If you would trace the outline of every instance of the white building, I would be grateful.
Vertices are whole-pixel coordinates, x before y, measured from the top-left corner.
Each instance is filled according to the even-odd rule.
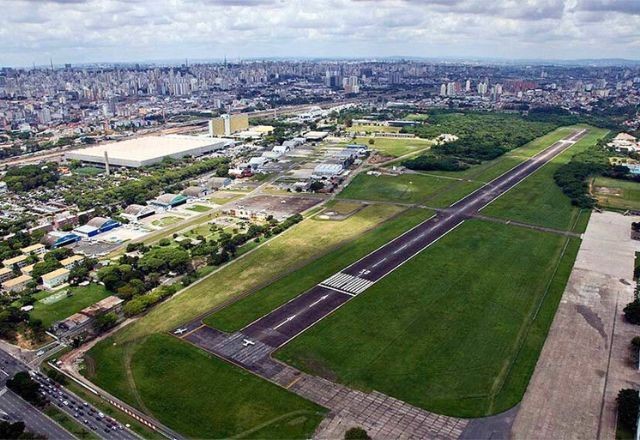
[[[43,285],[46,289],[52,289],[66,282],[68,279],[70,272],[67,268],[60,268],[49,273],[42,275],[42,279]]]

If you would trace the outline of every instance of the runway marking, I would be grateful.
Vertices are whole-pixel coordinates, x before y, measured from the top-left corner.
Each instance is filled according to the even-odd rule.
[[[310,308],[311,308],[316,305],[320,302],[326,299],[329,295],[328,294],[323,296],[322,297],[314,302],[307,307]]]
[[[374,268],[381,264],[382,263],[387,260],[387,257],[384,257],[373,265],[370,267]]]
[[[349,292],[333,287],[326,285],[321,283],[320,286],[327,289],[332,290],[339,293],[345,294],[352,297],[356,295],[354,294]]]
[[[205,324],[201,324],[200,326],[182,335],[174,335],[176,336],[181,339],[182,339],[190,335],[206,326]]]
[[[397,249],[393,252],[395,254],[401,251],[407,247],[408,245],[406,244]]]
[[[282,326],[293,320],[297,315],[298,314],[294,314],[285,319],[285,320],[273,328],[275,330],[276,330]]]
[[[351,293],[356,294],[360,293],[374,283],[371,281],[360,277],[342,273],[341,272],[332,276],[321,283],[322,285],[339,289],[347,293]]]
[[[296,378],[285,387],[285,389],[289,389],[304,377],[301,375]]]

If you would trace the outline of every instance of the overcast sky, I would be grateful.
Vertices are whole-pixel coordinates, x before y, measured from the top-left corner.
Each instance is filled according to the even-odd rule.
[[[52,57],[54,64],[109,61],[142,61],[170,59],[210,59],[226,57],[231,60],[255,57],[352,57],[399,56],[530,59],[622,58],[640,59],[640,0],[0,0],[0,66],[15,65],[47,64]]]

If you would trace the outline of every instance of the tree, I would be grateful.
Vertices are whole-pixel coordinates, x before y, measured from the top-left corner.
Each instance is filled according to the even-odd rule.
[[[28,373],[24,372],[18,372],[15,376],[7,381],[7,387],[27,401],[36,406],[44,406],[45,400],[39,392],[40,385],[32,379]]]
[[[114,312],[110,312],[105,314],[99,315],[96,319],[94,325],[94,329],[100,333],[105,331],[115,326],[118,320],[117,316]]]
[[[618,405],[618,424],[625,429],[634,433],[635,433],[637,426],[638,414],[640,403],[640,398],[638,390],[630,389],[623,389],[620,390],[616,400]]]
[[[640,301],[637,299],[626,305],[623,310],[625,317],[628,322],[636,325],[640,325]]]
[[[3,420],[0,424],[0,438],[5,439],[15,439],[24,438],[23,436],[25,429],[25,425],[22,421],[11,423]]]
[[[346,431],[344,437],[345,440],[370,440],[371,438],[366,431],[366,430],[360,427],[353,427]]]

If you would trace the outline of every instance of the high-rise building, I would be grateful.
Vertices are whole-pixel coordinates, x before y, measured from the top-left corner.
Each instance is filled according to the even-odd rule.
[[[440,96],[444,97],[447,96],[447,85],[443,83],[440,87]]]
[[[209,136],[214,137],[223,136],[227,136],[240,131],[248,129],[249,126],[247,114],[239,114],[233,115],[225,114],[220,117],[209,120]]]

